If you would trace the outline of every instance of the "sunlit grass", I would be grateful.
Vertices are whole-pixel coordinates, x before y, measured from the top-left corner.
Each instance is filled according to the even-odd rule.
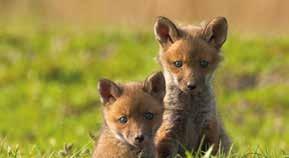
[[[46,29],[36,27],[25,31],[9,29],[0,30],[0,153],[0,157],[89,157],[94,143],[89,137],[89,133],[97,134],[101,126],[102,118],[98,95],[96,87],[98,79],[104,77],[119,81],[142,80],[153,71],[160,70],[155,58],[158,50],[158,46],[154,39],[152,32],[140,32],[123,30],[103,31],[92,31],[88,32]],[[224,60],[216,73],[215,90],[218,103],[218,108],[225,123],[226,128],[234,143],[234,148],[228,157],[284,157],[288,156],[289,142],[288,112],[289,102],[287,95],[289,91],[289,38],[281,38],[275,37],[270,39],[261,37],[247,38],[238,35],[229,36],[223,50]],[[200,157],[211,157],[210,151],[200,154]]]

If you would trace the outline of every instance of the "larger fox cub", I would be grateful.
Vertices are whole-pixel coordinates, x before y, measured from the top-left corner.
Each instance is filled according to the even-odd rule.
[[[177,26],[171,21],[164,17],[159,17],[156,22],[154,28],[155,35],[160,44],[160,50],[158,58],[163,69],[166,85],[166,94],[164,100],[165,112],[164,110],[163,122],[157,134],[157,143],[158,157],[164,158],[167,157],[173,157],[178,153],[183,156],[183,147],[190,151],[197,151],[203,139],[201,148],[205,150],[210,146],[214,145],[213,151],[214,155],[220,147],[221,151],[226,153],[229,150],[231,143],[216,112],[216,105],[212,88],[211,82],[214,72],[222,58],[220,50],[227,37],[227,20],[223,17],[218,17],[213,19],[205,25],[201,26]]]
[[[99,92],[103,103],[104,125],[98,141],[97,141],[93,155],[94,158],[135,158],[139,157],[144,158],[154,158],[155,156],[154,136],[162,121],[163,107],[163,102],[162,102],[165,92],[165,82],[162,73],[160,72],[152,75],[142,83],[117,84],[107,79],[100,80],[99,85]]]

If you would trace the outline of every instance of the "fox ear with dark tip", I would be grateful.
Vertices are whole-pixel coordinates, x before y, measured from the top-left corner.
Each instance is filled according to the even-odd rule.
[[[165,17],[160,17],[162,16],[158,17],[154,25],[154,33],[156,38],[159,42],[163,48],[166,48],[173,43],[180,37],[180,33],[178,29],[174,23],[167,18]]]
[[[228,26],[227,21],[225,17],[217,17],[213,19],[205,26],[203,34],[204,38],[207,42],[215,47],[215,48],[220,49],[225,41],[226,41],[227,36],[227,32]]]
[[[116,84],[114,82],[107,79],[101,79],[99,82],[98,86],[98,90],[101,98],[102,103],[105,105],[108,103],[113,103],[117,98],[121,96],[121,88]]]
[[[157,98],[160,101],[162,101],[165,94],[165,80],[162,72],[157,72],[155,73],[154,73],[147,78],[144,83],[144,91],[148,93],[152,96]]]

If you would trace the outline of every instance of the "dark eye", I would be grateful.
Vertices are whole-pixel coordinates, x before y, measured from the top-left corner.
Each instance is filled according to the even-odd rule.
[[[146,112],[145,114],[144,112],[144,118],[148,120],[152,120],[154,116],[154,114],[150,112]]]
[[[183,63],[182,61],[176,61],[172,63],[176,66],[175,67],[179,68],[182,67]]]
[[[127,123],[128,119],[126,116],[122,116],[117,120],[122,124],[123,124]]]
[[[204,68],[208,67],[209,63],[207,62],[209,61],[203,60],[200,61],[200,65],[203,69]]]

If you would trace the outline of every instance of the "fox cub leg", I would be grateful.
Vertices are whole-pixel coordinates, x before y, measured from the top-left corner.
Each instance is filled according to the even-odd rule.
[[[223,153],[227,153],[231,145],[230,139],[229,138],[219,121],[219,120],[215,118],[215,119],[208,120],[203,132],[203,133],[205,136],[202,148],[206,150],[211,146],[213,145],[213,149],[212,154],[215,155],[216,155],[218,151],[221,151]]]
[[[174,157],[178,152],[178,145],[177,143],[171,134],[173,134],[168,132],[165,129],[161,128],[158,132],[158,137],[156,137],[156,142],[157,146],[156,151],[157,149],[157,158],[174,158]]]

